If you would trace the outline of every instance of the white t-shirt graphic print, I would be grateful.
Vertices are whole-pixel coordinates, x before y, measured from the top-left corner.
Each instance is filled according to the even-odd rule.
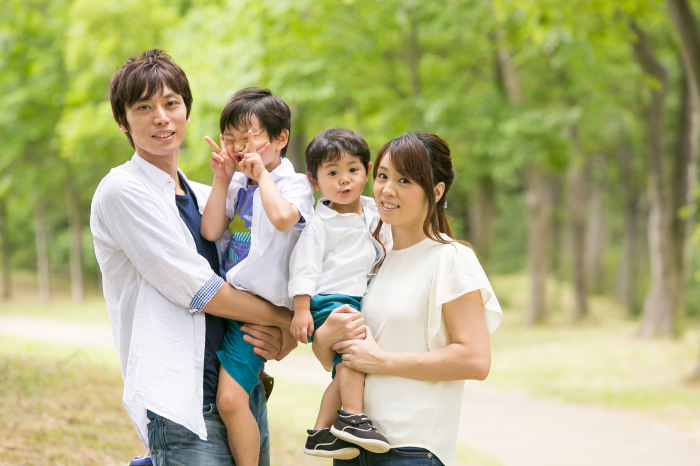
[[[503,315],[492,288],[474,252],[469,248],[458,243],[444,244],[427,239],[411,247],[397,251],[389,250],[383,263],[362,302],[362,314],[381,348],[391,352],[424,352],[439,349],[451,342],[442,312],[442,305],[472,291],[480,290],[485,309],[489,334],[493,332],[501,322]],[[453,465],[456,440],[464,386],[464,381],[434,382],[377,374],[367,374],[364,395],[364,409],[378,430],[387,437],[392,448],[406,446],[421,447],[430,450],[446,465]]]

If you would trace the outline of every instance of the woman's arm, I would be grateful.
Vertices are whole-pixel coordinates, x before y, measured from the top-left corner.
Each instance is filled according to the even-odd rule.
[[[327,371],[331,371],[333,367],[333,360],[335,352],[331,347],[342,340],[352,340],[364,338],[365,334],[365,330],[364,319],[359,312],[348,305],[344,304],[331,312],[324,324],[319,327],[314,335],[312,346],[314,353],[323,366]]]
[[[444,304],[442,309],[452,342],[445,347],[432,351],[417,353],[395,353],[383,351],[377,344],[368,328],[365,340],[342,341],[332,346],[334,350],[343,354],[343,360],[348,367],[366,373],[377,373],[430,381],[484,380],[490,371],[490,344],[484,309],[480,291],[476,290]]]

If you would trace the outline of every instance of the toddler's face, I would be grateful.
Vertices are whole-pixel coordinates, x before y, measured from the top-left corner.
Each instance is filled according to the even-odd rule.
[[[339,204],[344,205],[352,202],[359,198],[368,180],[369,175],[362,163],[360,157],[345,153],[337,160],[323,162],[318,169],[314,187],[322,192],[325,197],[335,204]]]
[[[229,125],[224,132],[224,141],[228,154],[232,156],[237,164],[247,151],[248,137],[248,130],[252,130],[256,149],[260,155],[263,162],[267,170],[271,171],[280,164],[280,155],[276,146],[279,141],[270,139],[267,131],[262,129],[258,119],[255,115],[251,115],[251,124],[245,127],[235,128]],[[258,150],[269,142],[270,144],[267,149],[261,152]]]

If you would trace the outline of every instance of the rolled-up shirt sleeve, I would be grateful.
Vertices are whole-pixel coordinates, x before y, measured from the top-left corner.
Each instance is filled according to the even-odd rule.
[[[129,260],[146,281],[170,301],[195,313],[199,312],[220,288],[224,280],[213,272],[208,262],[196,250],[183,243],[181,239],[183,233],[177,224],[177,219],[163,210],[162,204],[155,201],[153,193],[150,189],[127,176],[116,175],[105,180],[96,194],[99,198],[99,219],[109,232],[108,237],[100,240],[107,242],[109,247],[122,250]]]
[[[306,295],[313,296],[317,285],[320,279],[322,271],[323,258],[325,249],[325,229],[319,228],[320,222],[314,222],[313,218],[310,223],[302,232],[291,256],[290,261],[290,279],[288,287],[289,296],[292,298],[299,295]]]

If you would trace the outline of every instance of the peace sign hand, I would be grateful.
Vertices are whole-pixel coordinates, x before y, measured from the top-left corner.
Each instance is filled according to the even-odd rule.
[[[220,135],[220,141],[221,149],[210,137],[205,136],[205,140],[213,150],[209,163],[216,178],[230,182],[235,172],[236,165],[235,163],[228,153],[224,143],[223,135]]]
[[[247,177],[258,181],[261,176],[267,171],[261,157],[257,152],[254,136],[252,130],[248,130],[248,144],[247,142],[246,152],[238,163],[239,170],[244,173]],[[269,147],[271,143],[267,142],[260,149],[261,152]]]

